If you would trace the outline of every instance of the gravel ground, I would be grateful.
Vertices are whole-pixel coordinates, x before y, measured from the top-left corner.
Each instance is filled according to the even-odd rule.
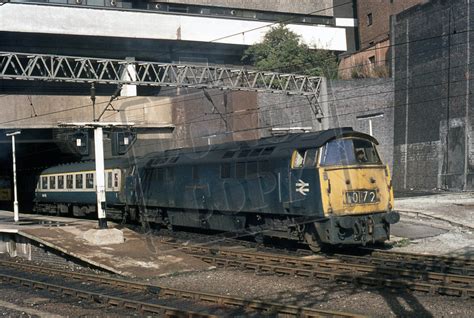
[[[260,275],[253,273],[247,273],[239,271],[217,270],[211,272],[189,273],[152,280],[151,282],[164,286],[190,290],[205,291],[211,293],[229,295],[252,299],[256,299],[323,309],[356,313],[376,317],[473,317],[474,301],[454,297],[432,296],[426,294],[405,292],[398,290],[390,291],[371,288],[359,288],[349,284],[327,282],[298,277]]]
[[[15,310],[0,306],[2,315],[8,317],[51,317],[54,315],[58,315],[66,317],[77,317],[81,316],[94,317],[102,317],[106,316],[115,317],[125,317],[138,316],[135,312],[116,309],[106,307],[102,304],[84,300],[68,297],[39,290],[34,290],[16,285],[3,283],[0,286],[0,300],[10,304],[25,308],[25,311]],[[32,309],[43,314],[32,314],[28,313],[27,309]]]
[[[250,299],[255,299],[321,309],[355,313],[375,317],[473,317],[474,301],[454,297],[434,296],[422,293],[414,293],[397,290],[392,291],[373,288],[357,287],[351,284],[331,282],[300,277],[280,276],[222,269],[217,269],[210,271],[185,273],[171,276],[145,280],[149,283],[186,290],[192,290],[239,297]],[[0,313],[6,317],[49,317],[53,314],[72,317],[83,316],[104,316],[123,317],[138,316],[136,312],[107,308],[101,304],[77,299],[3,283],[0,286]],[[42,315],[36,315],[24,310],[16,310],[2,306],[2,301],[22,307],[39,311]],[[71,269],[87,272],[87,269],[71,265]]]
[[[406,239],[397,237],[393,241],[393,250],[403,252],[425,253],[430,254],[455,256],[459,257],[474,258],[474,234],[471,230],[454,226],[443,220],[432,219],[428,217],[415,217],[402,214],[402,220],[410,223],[426,225],[436,228],[443,228],[446,232],[439,235],[416,239]]]
[[[360,287],[350,284],[338,283],[299,277],[269,275],[222,269],[217,269],[209,271],[186,273],[146,280],[147,282],[169,287],[240,297],[252,300],[256,299],[336,311],[342,311],[377,317],[474,317],[474,300],[402,291]],[[402,214],[403,220],[409,223],[442,229],[442,234],[415,239],[395,238],[393,250],[398,251],[451,255],[474,257],[474,232],[465,227],[459,227],[442,220],[428,217]],[[82,301],[72,298],[65,298],[57,295],[2,283],[0,287],[0,300],[25,308],[29,308],[50,314],[60,314],[66,316],[112,316],[117,317],[137,315],[133,312],[109,309],[100,304]],[[21,310],[4,307],[0,304],[0,311],[5,317],[42,317]],[[455,206],[461,206],[466,220],[471,217],[469,211],[474,210],[469,206],[457,202]],[[71,270],[87,272],[89,270],[75,265],[71,265]],[[40,297],[48,300],[36,302],[30,299]],[[420,200],[428,202],[433,198],[427,197]],[[449,198],[449,204],[454,205],[454,201]],[[436,202],[431,202],[430,208],[436,205]]]

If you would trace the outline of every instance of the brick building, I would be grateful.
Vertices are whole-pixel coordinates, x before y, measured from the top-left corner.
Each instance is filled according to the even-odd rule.
[[[359,38],[359,45],[360,49],[357,53],[342,55],[340,66],[340,76],[345,79],[349,78],[372,77],[388,77],[391,72],[391,57],[390,44],[391,16],[395,15],[415,5],[426,2],[428,0],[358,0],[357,7]]]
[[[472,35],[474,16],[473,0],[432,0],[428,3],[415,6],[397,15],[393,22],[394,74],[395,91],[394,142],[394,186],[399,189],[422,189],[429,190],[434,188],[449,189],[472,190],[474,186],[474,141],[473,128],[474,120],[472,102],[473,82],[470,75],[474,72],[473,65]]]

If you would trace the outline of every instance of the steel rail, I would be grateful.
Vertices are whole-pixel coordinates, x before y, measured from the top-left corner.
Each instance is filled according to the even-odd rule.
[[[337,260],[341,260],[354,263],[369,264],[392,267],[438,272],[461,275],[474,276],[474,259],[470,259],[465,257],[461,257],[403,252],[388,251],[365,247],[358,247],[362,252],[366,251],[371,252],[371,255],[359,255],[335,253],[326,253],[316,254],[305,250],[303,254],[280,249],[271,248],[259,246],[257,244],[241,240],[226,237],[218,238],[214,235],[207,238],[209,240],[204,242],[197,240],[191,245],[196,246],[215,247],[220,250],[231,244],[230,246],[238,245],[245,248],[259,250],[269,254],[271,253],[285,256],[290,255],[294,255],[295,257],[316,255],[330,258],[333,262]],[[171,237],[173,241],[166,240],[162,240],[163,243],[173,244],[174,239],[183,240],[172,236]],[[202,238],[202,235],[194,235],[198,238]],[[185,240],[196,240],[192,237]],[[219,247],[218,245],[211,242],[219,243]]]
[[[440,263],[448,265],[467,266],[474,267],[474,259],[470,258],[441,255],[427,254],[421,254],[406,252],[386,251],[374,249],[367,249],[372,251],[372,255],[380,257],[395,259],[399,259],[411,261],[420,261],[436,263]]]
[[[378,265],[342,262],[337,258],[324,259],[316,258],[311,259],[279,255],[274,255],[266,253],[237,251],[226,249],[217,249],[212,247],[196,246],[183,246],[177,243],[165,243],[174,247],[193,254],[198,254],[203,252],[209,254],[214,254],[218,253],[219,255],[250,260],[258,262],[265,262],[269,264],[284,264],[290,266],[299,266],[302,268],[316,268],[325,269],[348,270],[361,273],[372,273],[375,271],[380,274],[395,275],[411,278],[417,278],[427,280],[449,282],[465,284],[474,284],[474,277],[470,276],[431,272],[424,270],[420,270],[404,269]],[[352,259],[358,260],[357,256],[351,256]],[[364,261],[367,258],[363,257]]]
[[[468,276],[474,276],[474,266],[466,265],[460,262],[454,262],[451,264],[445,262],[428,259],[418,258],[418,262],[413,258],[405,259],[402,257],[391,256],[384,258],[384,254],[373,253],[369,256],[361,256],[342,254],[332,254],[331,256],[346,262],[356,262],[362,264],[370,264],[392,268],[404,268],[412,270],[419,270],[429,272],[439,272],[448,274],[452,274]]]
[[[289,305],[284,305],[276,303],[256,300],[248,300],[243,298],[224,295],[177,289],[154,285],[139,283],[134,281],[91,274],[72,272],[51,268],[46,268],[39,266],[0,260],[1,265],[23,269],[49,275],[57,275],[85,282],[90,282],[124,289],[141,291],[155,294],[160,297],[172,297],[211,304],[235,307],[239,307],[268,314],[274,314],[283,315],[287,317],[326,317],[357,318],[365,316],[350,313]]]
[[[283,274],[331,280],[339,280],[375,286],[395,287],[446,295],[459,296],[470,298],[474,298],[474,290],[471,286],[474,282],[474,277],[458,275],[417,271],[368,265],[335,262],[335,260],[307,259],[277,255],[236,251],[198,246],[184,246],[174,243],[167,243],[202,260],[215,265],[278,274]]]
[[[0,279],[6,282],[13,283],[18,283],[24,286],[39,289],[45,289],[49,291],[79,298],[99,301],[106,304],[123,308],[138,310],[141,314],[146,313],[153,313],[165,317],[191,317],[195,318],[202,317],[214,318],[218,316],[205,314],[192,311],[178,309],[162,305],[150,303],[119,297],[94,292],[81,289],[73,288],[55,284],[48,283],[38,280],[34,280],[16,276],[0,273]]]

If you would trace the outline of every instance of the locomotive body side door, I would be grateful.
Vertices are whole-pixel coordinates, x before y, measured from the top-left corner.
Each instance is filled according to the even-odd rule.
[[[288,179],[290,214],[301,215],[313,217],[319,216],[323,216],[319,190],[319,177],[316,170],[316,165],[318,154],[318,148],[310,148],[306,149],[298,149],[293,152],[291,160],[290,172]]]

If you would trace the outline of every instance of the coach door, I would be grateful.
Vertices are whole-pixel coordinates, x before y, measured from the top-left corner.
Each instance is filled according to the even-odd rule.
[[[128,205],[133,205],[137,204],[137,200],[138,200],[136,195],[137,187],[138,181],[137,183],[138,175],[136,172],[136,166],[133,166],[128,172],[130,173],[126,175],[125,183],[125,187],[126,201]]]

